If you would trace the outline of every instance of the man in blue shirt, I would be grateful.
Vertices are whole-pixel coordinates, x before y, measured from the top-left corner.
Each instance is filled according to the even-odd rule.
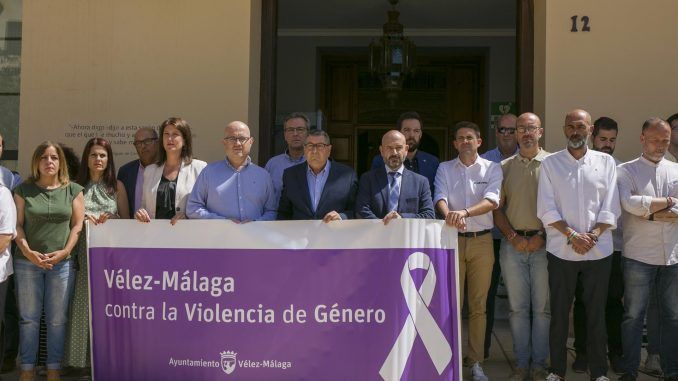
[[[285,152],[273,157],[266,163],[265,168],[270,174],[277,195],[280,195],[282,188],[283,173],[288,167],[305,162],[304,151],[304,143],[309,130],[310,123],[308,117],[304,114],[300,112],[294,112],[285,117],[283,123],[284,139],[287,144],[287,148]]]
[[[420,115],[416,112],[411,111],[401,114],[397,122],[397,128],[405,137],[408,150],[406,157],[403,163],[406,168],[427,178],[430,186],[431,194],[433,194],[433,189],[435,177],[439,164],[439,160],[434,156],[418,149],[422,136],[423,123]],[[383,168],[385,164],[382,156],[378,154],[374,158],[372,164],[372,169],[379,168]]]
[[[224,133],[223,143],[227,159],[209,164],[200,174],[197,179],[187,204],[187,217],[193,219],[229,219],[237,223],[241,223],[258,220],[275,220],[277,207],[277,199],[269,173],[264,169],[252,163],[249,153],[253,143],[249,128],[244,122],[235,121],[228,124]]]

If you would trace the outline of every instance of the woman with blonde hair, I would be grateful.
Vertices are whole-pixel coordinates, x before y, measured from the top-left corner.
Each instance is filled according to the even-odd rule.
[[[46,140],[35,149],[31,162],[31,177],[15,189],[14,199],[17,212],[17,233],[16,242],[19,250],[14,260],[17,296],[20,319],[20,337],[21,381],[31,381],[35,379],[35,366],[38,349],[40,318],[44,307],[47,330],[47,381],[59,381],[69,304],[72,292],[74,279],[71,257],[71,253],[77,242],[84,222],[84,208],[83,187],[70,181],[63,150],[56,144]]]

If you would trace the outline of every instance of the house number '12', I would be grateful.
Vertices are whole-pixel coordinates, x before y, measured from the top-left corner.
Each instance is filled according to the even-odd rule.
[[[580,17],[582,25],[581,31],[585,32],[589,32],[590,30],[589,21],[589,17],[587,16],[582,16]],[[571,31],[572,32],[577,32],[579,31],[578,26],[578,20],[579,16],[575,15],[571,17],[572,22]]]

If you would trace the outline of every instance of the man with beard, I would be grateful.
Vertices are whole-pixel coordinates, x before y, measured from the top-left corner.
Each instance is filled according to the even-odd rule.
[[[144,172],[147,166],[156,162],[158,155],[159,146],[158,141],[158,134],[155,129],[148,127],[142,127],[135,132],[133,144],[138,155],[139,159],[127,163],[119,168],[117,178],[124,184],[129,204],[129,215],[133,216],[135,212],[141,208],[141,203],[143,186]]]
[[[328,161],[332,148],[329,135],[325,131],[319,130],[313,130],[307,135],[304,147],[304,154],[307,163],[301,163],[286,169],[283,175],[283,186],[278,209],[278,220],[312,220],[321,219],[326,223],[333,221],[350,219],[354,217],[355,198],[357,190],[357,178],[355,172],[352,168],[340,163]]]
[[[607,334],[608,356],[612,370],[619,375],[622,371],[621,319],[624,311],[622,302],[623,294],[623,280],[621,270],[621,252],[623,244],[621,221],[618,220],[617,228],[612,232],[613,238],[613,245],[612,266],[609,281],[605,315]],[[582,292],[583,286],[580,279],[577,283],[573,312],[573,321],[575,338],[574,343],[576,356],[572,366],[573,371],[580,373],[586,372],[587,368],[586,346],[587,338],[585,310],[582,300]],[[611,118],[602,116],[593,123],[592,146],[594,150],[612,155],[615,149],[618,132],[617,122]],[[620,163],[615,157],[615,162],[618,166]]]
[[[385,165],[379,168],[375,168],[363,174],[360,180],[356,202],[355,212],[359,218],[372,219],[382,219],[385,225],[392,219],[405,218],[416,218],[431,219],[435,218],[431,198],[430,187],[428,181],[425,177],[405,168],[404,161],[408,151],[408,147],[405,136],[401,132],[394,130],[390,130],[383,136],[380,151]]]
[[[623,273],[625,290],[622,335],[624,358],[624,373],[620,381],[632,381],[636,379],[640,360],[641,340],[646,307],[650,298],[657,297],[661,332],[659,347],[664,380],[678,380],[678,164],[665,160],[664,155],[669,145],[671,133],[668,123],[658,118],[651,118],[643,124],[640,140],[643,150],[641,157],[619,166],[619,193],[623,209],[624,231]],[[651,296],[653,287],[656,296]]]
[[[463,121],[455,124],[453,145],[459,153],[456,159],[444,162],[439,166],[436,177],[434,200],[438,213],[444,217],[448,226],[458,228],[459,299],[462,306],[464,295],[464,284],[467,280],[469,318],[468,351],[464,362],[471,366],[473,381],[488,381],[481,365],[484,359],[484,348],[486,325],[486,305],[494,261],[492,237],[490,233],[494,225],[491,211],[499,206],[502,177],[501,165],[479,157],[477,150],[482,142],[479,128],[475,123]]]
[[[547,265],[544,228],[537,215],[537,196],[539,173],[541,162],[550,154],[539,147],[539,140],[542,135],[541,121],[538,116],[532,113],[523,113],[517,120],[516,134],[520,148],[517,154],[501,162],[503,177],[500,208],[494,210],[493,214],[494,222],[506,238],[502,241],[500,259],[502,271],[508,294],[510,311],[509,319],[516,359],[515,373],[511,377],[511,381],[522,381],[528,376],[531,367],[531,379],[542,380],[549,374],[546,370],[548,358],[548,337],[550,318]]]
[[[282,180],[285,169],[304,162],[304,143],[309,131],[310,122],[308,118],[304,113],[299,112],[295,112],[286,116],[283,121],[283,129],[285,142],[287,143],[287,148],[285,152],[273,157],[266,163],[265,168],[271,176],[276,194],[279,196],[282,189]]]
[[[397,129],[405,136],[408,149],[406,157],[403,164],[409,170],[419,174],[427,178],[430,186],[431,194],[433,194],[433,189],[436,172],[440,161],[434,156],[419,149],[423,133],[422,134],[423,123],[419,114],[411,110],[400,115],[397,122]],[[373,160],[372,165],[372,169],[384,167],[384,161],[381,155],[376,155]]]
[[[516,127],[517,117],[509,113],[501,116],[498,121],[498,126],[495,131],[495,136],[497,143],[497,147],[482,154],[481,157],[485,159],[496,163],[500,163],[504,160],[514,155],[518,152],[518,145],[516,136]],[[495,261],[493,267],[491,284],[488,293],[486,308],[487,320],[484,347],[484,358],[488,359],[490,352],[491,338],[494,322],[495,302],[501,271],[499,255],[502,233],[495,227],[492,231]]]
[[[584,110],[576,109],[567,114],[563,128],[567,141],[567,148],[551,155],[543,160],[539,177],[537,213],[546,228],[546,245],[548,265],[551,317],[549,338],[550,342],[551,374],[547,377],[547,381],[557,381],[565,378],[567,365],[567,340],[569,329],[569,316],[578,278],[583,282],[582,299],[586,313],[588,366],[592,380],[608,381],[607,372],[605,318],[605,305],[612,260],[613,245],[611,229],[615,229],[620,210],[615,161],[610,155],[588,149],[587,145],[592,126],[590,114]]]

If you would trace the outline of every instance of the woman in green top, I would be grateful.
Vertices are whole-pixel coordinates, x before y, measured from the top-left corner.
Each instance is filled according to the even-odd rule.
[[[68,309],[73,287],[74,275],[70,255],[77,242],[84,220],[84,200],[81,186],[69,181],[66,163],[62,149],[52,142],[45,141],[36,148],[31,161],[31,178],[16,188],[14,197],[17,209],[17,233],[16,242],[21,254],[16,256],[14,261],[17,295],[20,318],[20,337],[21,381],[31,381],[35,379],[35,365],[38,348],[40,318],[44,307],[47,330],[47,381],[60,381],[59,372],[62,360]]]
[[[77,182],[84,187],[85,219],[95,225],[106,222],[110,218],[129,219],[129,210],[126,192],[123,183],[117,180],[112,150],[109,142],[101,138],[93,138],[88,141],[83,152]],[[74,295],[71,304],[65,349],[65,365],[77,368],[89,368],[89,324],[88,269],[86,239],[84,232],[80,238],[75,250],[74,260],[77,264]],[[86,376],[89,372],[87,369],[83,369]]]

